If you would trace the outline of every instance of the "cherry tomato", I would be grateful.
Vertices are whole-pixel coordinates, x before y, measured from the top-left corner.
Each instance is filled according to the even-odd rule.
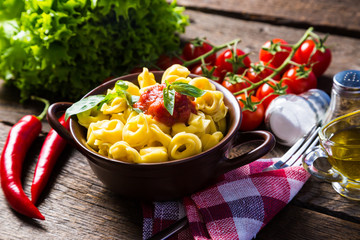
[[[256,97],[261,100],[263,105],[265,109],[265,111],[271,102],[271,101],[278,97],[280,95],[282,95],[292,93],[291,89],[283,82],[279,86],[280,82],[281,81],[267,81],[269,82],[263,84],[257,89],[256,93]],[[270,85],[275,86],[276,91],[270,86]]]
[[[260,61],[253,64],[251,64],[251,66],[248,70],[246,74],[247,78],[252,82],[255,83],[260,81],[264,79],[273,73],[273,70],[270,68],[276,68],[270,64],[264,64],[264,63]],[[280,74],[278,74],[272,78],[275,80],[280,80],[281,77]]]
[[[293,93],[298,94],[302,93],[310,89],[312,89],[317,87],[317,79],[314,73],[309,68],[305,67],[296,67],[298,66],[290,68],[288,71],[287,70],[284,74],[282,78],[284,83],[289,86],[289,87]]]
[[[242,119],[240,127],[241,132],[242,131],[248,131],[253,130],[260,126],[260,125],[263,121],[264,120],[265,110],[262,103],[258,103],[261,101],[258,98],[252,95],[248,96],[247,98],[245,94],[241,94],[236,96],[239,102],[240,106],[242,110]]]
[[[285,46],[289,44],[285,41],[285,40],[277,38],[276,38],[266,42],[262,47],[260,51],[259,56],[260,61],[262,61],[266,63],[270,63],[276,68],[280,66],[285,60],[289,55],[291,51],[291,47],[289,46]]]
[[[203,41],[201,42],[194,40],[196,41],[191,41],[186,43],[183,49],[182,55],[186,61],[192,60],[212,50],[213,48],[211,45]],[[215,53],[205,58],[205,63],[208,63],[214,65],[216,60],[216,55]]]
[[[224,78],[224,74],[221,74],[216,67],[217,66],[208,65],[204,65],[200,64],[191,69],[191,73],[209,78],[210,79],[218,82],[222,82],[223,78]],[[205,68],[205,69],[202,68],[206,67]]]
[[[238,49],[236,49],[236,54],[237,55],[233,56],[233,51],[232,49],[228,49],[224,51],[217,57],[216,61],[216,65],[218,68],[220,72],[228,72],[232,73],[241,74],[245,71],[245,69],[249,68],[251,63],[250,59],[247,54],[245,54],[242,50]],[[236,73],[233,69],[237,69]]]
[[[295,53],[293,59],[293,61],[298,63],[301,64],[305,64],[309,66],[309,68],[312,64],[312,71],[315,75],[316,77],[320,77],[326,70],[329,67],[331,60],[332,57],[330,49],[325,47],[322,42],[323,41],[317,42],[311,39],[308,39],[301,45]]]
[[[245,88],[249,87],[251,84],[247,81],[249,81],[247,77],[239,75],[233,74],[235,75],[226,76],[223,81],[222,84],[225,88],[227,88],[230,92],[235,93],[244,89]]]
[[[182,65],[183,63],[183,61],[179,58],[174,56],[162,55],[158,58],[156,65],[161,69],[165,70],[171,66],[175,64],[179,64]]]

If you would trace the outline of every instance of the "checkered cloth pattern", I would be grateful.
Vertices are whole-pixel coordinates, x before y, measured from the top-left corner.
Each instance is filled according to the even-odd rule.
[[[259,160],[229,172],[220,177],[216,184],[181,200],[170,202],[165,202],[143,203],[143,210],[144,219],[143,226],[143,238],[146,239],[185,216],[188,217],[189,227],[181,231],[171,239],[191,239],[202,240],[209,239],[220,240],[227,239],[253,239],[259,231],[296,195],[310,176],[303,167],[299,166],[288,167],[283,169],[262,172],[262,170],[274,163],[272,159],[259,159]]]

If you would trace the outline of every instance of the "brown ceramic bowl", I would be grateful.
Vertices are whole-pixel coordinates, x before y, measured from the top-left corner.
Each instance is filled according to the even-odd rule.
[[[63,128],[57,120],[58,114],[70,107],[72,103],[60,102],[51,105],[48,111],[48,120],[51,126],[65,139],[70,143],[86,157],[94,173],[104,184],[107,187],[114,192],[128,197],[145,200],[156,201],[160,201],[176,199],[193,193],[212,183],[216,177],[226,172],[249,163],[263,156],[271,150],[275,144],[275,140],[271,133],[263,131],[239,132],[242,114],[238,103],[235,97],[229,91],[219,84],[213,82],[218,90],[223,91],[225,104],[229,109],[227,119],[228,130],[222,141],[214,147],[197,155],[183,159],[170,161],[162,163],[134,164],[111,159],[103,156],[86,147],[86,129],[79,124],[74,116],[70,121],[70,132]],[[242,142],[252,141],[253,140],[262,140],[261,144],[252,150],[232,159],[228,158],[228,154],[231,148]],[[137,83],[137,78],[138,74],[130,74],[107,82],[99,86],[84,96],[100,94],[104,94],[106,90],[113,87],[116,81],[120,79],[130,81]],[[155,79],[161,79],[163,72],[154,72]],[[190,75],[190,77],[195,77],[195,75]]]

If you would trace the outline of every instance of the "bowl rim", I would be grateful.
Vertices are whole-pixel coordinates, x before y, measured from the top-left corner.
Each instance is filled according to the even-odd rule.
[[[242,112],[241,108],[239,104],[232,104],[234,111],[235,120],[232,126],[226,126],[228,128],[226,133],[219,143],[207,150],[192,156],[180,159],[165,161],[167,162],[145,163],[135,163],[127,162],[109,158],[98,153],[94,150],[89,148],[83,144],[83,142],[76,137],[74,128],[74,124],[76,124],[81,128],[85,128],[79,124],[75,119],[71,118],[70,121],[70,132],[76,144],[88,153],[96,156],[97,158],[109,163],[121,164],[125,165],[134,166],[144,166],[148,167],[165,166],[163,165],[169,166],[181,164],[198,159],[202,158],[207,155],[211,152],[221,149],[231,141],[239,130],[242,118]],[[123,80],[132,82],[138,86],[135,78],[141,73],[133,73],[111,79],[101,84],[90,91],[80,99],[93,95],[98,94],[97,92],[101,90],[105,92],[108,89],[114,86],[115,82],[119,80]],[[216,89],[222,92],[224,96],[224,99],[230,103],[237,103],[236,97],[228,90],[220,84],[210,79],[208,80],[215,85]],[[166,71],[151,71],[154,75],[158,74],[162,74]],[[189,73],[189,77],[193,78],[196,77],[204,77],[197,75]],[[134,78],[133,80],[129,80],[124,78]],[[159,79],[156,79],[158,83]]]

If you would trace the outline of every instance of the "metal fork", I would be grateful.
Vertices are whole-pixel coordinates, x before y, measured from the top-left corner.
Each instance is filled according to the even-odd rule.
[[[301,166],[301,156],[309,150],[310,150],[318,144],[318,139],[317,135],[320,128],[320,124],[313,126],[311,130],[305,135],[301,138],[276,162],[272,165],[264,169],[263,172],[285,168],[291,166]],[[163,240],[167,239],[175,234],[188,225],[188,221],[186,215],[173,224],[161,231],[157,233],[147,240]]]
[[[272,165],[264,169],[263,172],[285,168],[291,166],[300,166],[301,164],[301,157],[306,151],[311,149],[316,145],[318,144],[318,138],[317,136],[320,129],[320,124],[318,125],[314,125],[309,132],[301,138],[276,162]]]

